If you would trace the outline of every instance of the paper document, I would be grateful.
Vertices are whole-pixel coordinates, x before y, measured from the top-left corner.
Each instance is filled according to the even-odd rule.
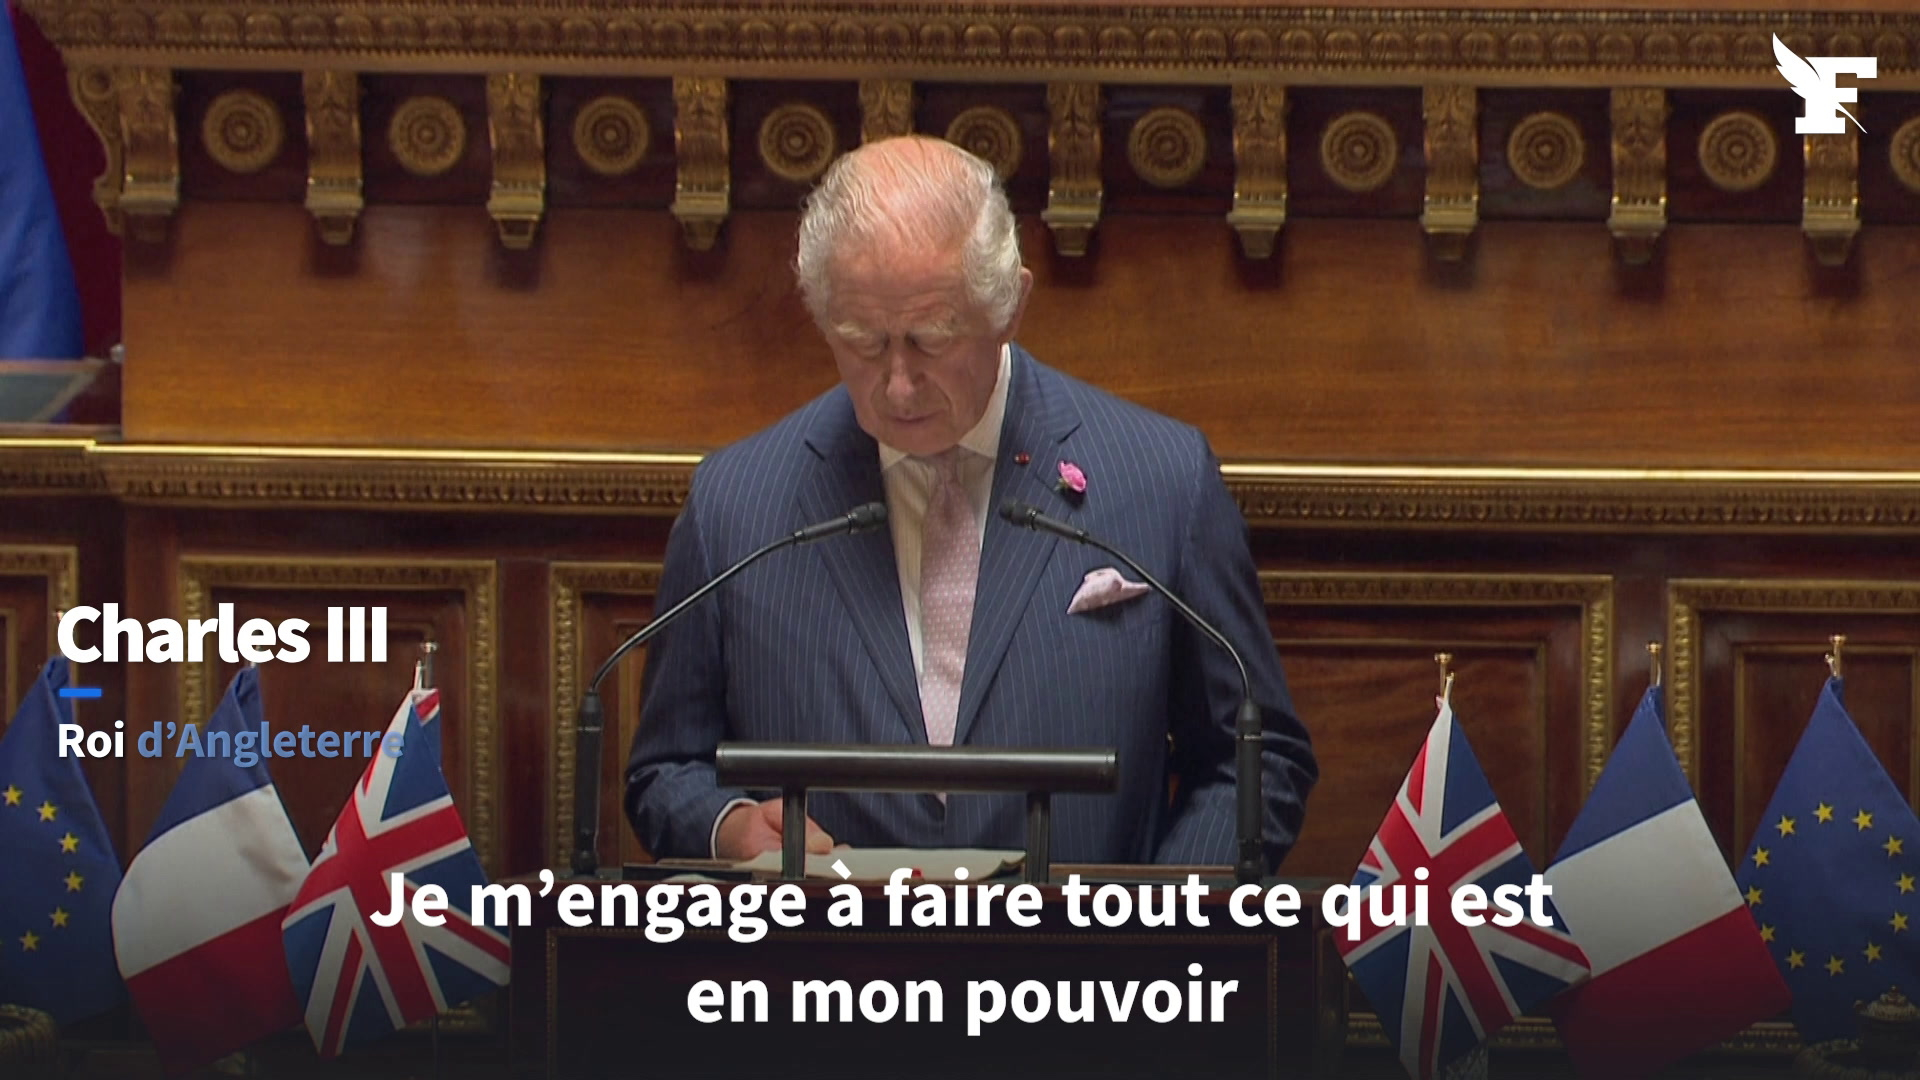
[[[906,867],[916,871],[920,881],[949,882],[961,880],[955,870],[966,868],[966,881],[979,881],[1020,868],[1025,854],[1019,851],[964,849],[850,848],[823,855],[811,854],[806,857],[806,878],[832,881],[887,882],[896,868]],[[781,852],[773,851],[734,865],[736,869],[777,874],[781,871]],[[848,872],[844,877],[833,865],[841,862]]]

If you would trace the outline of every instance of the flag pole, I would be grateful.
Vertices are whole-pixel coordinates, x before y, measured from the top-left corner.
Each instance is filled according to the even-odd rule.
[[[1842,653],[1846,640],[1846,636],[1842,634],[1837,634],[1830,637],[1831,652],[1826,655],[1825,659],[1829,667],[1831,676],[1836,679],[1842,678]]]
[[[421,658],[415,663],[414,686],[415,691],[434,689],[434,659],[439,645],[430,639],[423,642],[420,647]],[[432,1063],[431,1074],[434,1080],[440,1080],[444,1076],[442,1062],[440,1041],[441,1017],[436,1013],[429,1022],[430,1049]]]
[[[1453,1062],[1442,1072],[1442,1080],[1488,1080],[1488,1048],[1484,1042],[1469,1053]],[[1439,669],[1439,702],[1445,706],[1451,706],[1451,693],[1455,677],[1452,667],[1454,655],[1448,651],[1434,654],[1434,659]]]
[[[1663,666],[1661,660],[1662,645],[1656,641],[1649,641],[1646,646],[1649,657],[1650,672],[1649,677],[1649,689],[1656,689],[1661,687],[1663,679]]]

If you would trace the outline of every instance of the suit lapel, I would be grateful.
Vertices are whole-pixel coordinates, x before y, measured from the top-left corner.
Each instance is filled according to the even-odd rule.
[[[905,621],[891,531],[883,528],[858,535],[833,538],[815,545],[908,733],[924,744],[925,731]],[[859,429],[844,393],[830,399],[806,440],[820,459],[796,495],[806,522],[823,520],[865,503],[886,500],[876,444]]]
[[[963,684],[956,721],[955,745],[964,745],[986,693],[1018,627],[1029,610],[1029,599],[1060,541],[1052,535],[1011,526],[998,518],[1000,503],[1011,497],[1036,505],[1051,515],[1072,518],[1071,509],[1051,489],[1057,474],[1061,443],[1078,425],[1078,417],[1045,370],[1016,345],[1007,411],[994,473]],[[1014,457],[1023,452],[1031,457],[1027,466],[1016,465]]]

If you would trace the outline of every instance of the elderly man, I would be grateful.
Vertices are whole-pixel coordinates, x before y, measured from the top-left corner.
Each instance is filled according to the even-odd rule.
[[[1045,367],[1013,342],[1032,287],[1006,198],[989,164],[943,141],[910,136],[872,143],[837,160],[805,206],[796,265],[803,296],[834,357],[842,384],[766,430],[705,459],[669,541],[659,604],[665,608],[763,542],[868,502],[885,500],[890,528],[783,551],[743,574],[653,643],[647,659],[642,715],[627,768],[626,810],[640,840],[657,856],[746,858],[780,846],[781,803],[718,787],[712,761],[720,741],[1116,747],[1122,779],[1116,796],[1064,796],[1054,801],[1053,858],[1073,862],[1231,863],[1235,846],[1233,720],[1242,692],[1233,661],[1188,626],[1162,598],[1118,580],[1097,550],[1011,526],[989,511],[1011,496],[1074,523],[1128,551],[1241,648],[1264,716],[1265,851],[1275,866],[1294,842],[1317,770],[1306,732],[1294,715],[1266,620],[1243,523],[1201,434]],[[818,793],[810,800],[809,846],[1023,847],[1024,801],[1019,795]]]

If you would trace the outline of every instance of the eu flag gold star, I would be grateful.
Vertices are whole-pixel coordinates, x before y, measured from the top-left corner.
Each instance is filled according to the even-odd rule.
[[[1852,818],[1859,831],[1864,831],[1872,826],[1872,815],[1863,809]]]
[[[1878,961],[1881,957],[1881,947],[1876,944],[1869,942],[1863,953],[1869,963]]]
[[[1794,834],[1795,826],[1795,820],[1788,816],[1783,815],[1781,819],[1775,827],[1783,837]]]
[[[1762,890],[1756,886],[1750,886],[1746,892],[1745,897],[1746,903],[1750,906],[1756,906],[1762,903]]]
[[[61,849],[63,853],[73,853],[77,852],[79,843],[78,839],[70,831],[60,841]]]
[[[57,815],[57,808],[49,801],[44,803],[38,808],[39,820],[42,822],[50,822],[54,821]]]
[[[1769,943],[1774,942],[1776,934],[1775,926],[1763,924],[1760,928],[1760,935],[1763,941]]]
[[[1889,836],[1886,842],[1882,846],[1890,858],[1897,856],[1903,853],[1903,842],[1899,837]]]
[[[1844,962],[1836,956],[1830,956],[1825,966],[1830,976],[1838,976],[1844,972]]]
[[[1753,854],[1753,860],[1756,866],[1765,866],[1769,865],[1770,855],[1769,849],[1761,848],[1757,848]]]
[[[1896,933],[1905,931],[1908,926],[1908,916],[1903,913],[1896,912],[1889,920],[1891,926]]]
[[[40,940],[38,936],[29,931],[20,940],[23,951],[36,951]]]
[[[56,928],[66,928],[70,919],[70,914],[57,907],[50,915],[51,921]]]
[[[1831,822],[1833,815],[1833,809],[1829,804],[1821,803],[1816,808],[1814,813],[1818,822],[1823,823]]]
[[[1915,887],[1915,879],[1913,875],[1909,874],[1902,874],[1897,878],[1896,885],[1899,891],[1903,894],[1914,892]]]
[[[1802,951],[1796,950],[1790,950],[1787,959],[1788,966],[1792,969],[1798,969],[1805,966],[1805,955]]]
[[[23,793],[17,786],[9,785],[4,791],[0,791],[0,802],[7,806],[17,806],[21,804]]]
[[[80,892],[84,881],[83,876],[76,872],[70,872],[64,880],[68,892]]]

